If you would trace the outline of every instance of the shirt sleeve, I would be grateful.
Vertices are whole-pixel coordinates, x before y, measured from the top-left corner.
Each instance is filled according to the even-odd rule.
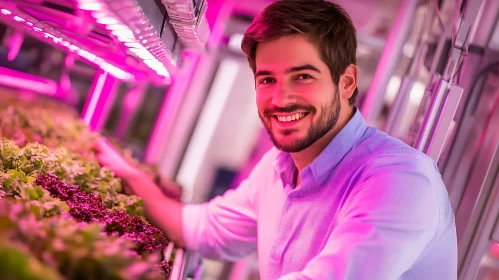
[[[188,249],[199,252],[202,255],[209,258],[233,261],[244,257],[256,251],[257,243],[256,198],[261,179],[268,177],[269,161],[273,162],[269,151],[257,165],[251,173],[249,177],[241,183],[237,189],[233,190],[228,190],[223,196],[212,199],[210,202],[198,205],[188,205],[184,206],[182,216],[184,238]],[[263,172],[267,175],[263,177]]]
[[[339,225],[333,230],[325,246],[320,253],[310,261],[302,271],[292,273],[282,276],[280,280],[328,279],[335,280],[355,280],[376,279],[391,280],[399,279],[404,272],[411,268],[424,249],[436,235],[439,221],[439,202],[432,178],[424,173],[408,169],[396,171],[385,169],[380,170],[365,180],[347,200],[344,208],[340,213]],[[439,176],[434,170],[432,174]]]

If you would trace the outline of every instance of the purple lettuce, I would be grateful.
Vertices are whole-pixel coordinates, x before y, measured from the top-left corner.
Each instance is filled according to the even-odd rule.
[[[150,252],[157,250],[161,250],[169,243],[160,230],[145,221],[140,217],[136,215],[132,216],[123,211],[119,210],[114,211],[107,209],[101,198],[99,196],[85,192],[75,185],[69,185],[60,181],[54,174],[42,174],[37,176],[35,183],[50,192],[51,196],[58,198],[67,203],[70,208],[69,214],[77,220],[87,222],[97,221],[105,224],[105,229],[108,234],[118,234],[134,240],[137,245],[137,253]]]

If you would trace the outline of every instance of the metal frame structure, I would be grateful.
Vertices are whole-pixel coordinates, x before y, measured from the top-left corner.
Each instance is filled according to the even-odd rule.
[[[116,79],[103,70],[98,70],[95,76],[93,84],[82,113],[82,118],[85,124],[88,125],[91,130],[98,131],[104,126],[110,111],[112,102],[114,100],[116,87]]]
[[[456,223],[458,238],[459,264],[459,279],[464,280],[482,279],[485,265],[494,265],[499,269],[499,262],[489,254],[490,246],[499,242],[499,230],[497,224],[499,213],[497,203],[499,192],[499,168],[498,164],[499,128],[495,120],[499,119],[498,93],[484,96],[484,85],[491,67],[499,68],[498,52],[486,49],[497,22],[497,15],[499,11],[499,1],[484,1],[466,1],[466,5],[455,35],[451,38],[453,43],[447,57],[443,52],[445,43],[448,39],[443,35],[439,41],[436,58],[432,64],[430,72],[435,74],[438,64],[443,63],[438,54],[443,54],[445,68],[441,75],[432,76],[419,110],[417,119],[423,118],[422,127],[417,120],[412,130],[418,133],[415,144],[416,148],[432,157],[438,164],[449,192],[451,203],[456,214]],[[396,122],[404,113],[408,100],[409,91],[412,86],[411,69],[408,79],[404,79],[392,107],[387,125],[388,132],[394,134],[397,130]],[[420,46],[418,55],[414,58],[412,68],[417,68],[421,62],[419,56],[425,53],[424,46]],[[376,109],[372,103],[368,102],[362,105],[369,107],[368,114],[374,114]],[[453,78],[463,76],[457,86]]]
[[[378,118],[381,111],[385,93],[389,80],[395,71],[398,60],[397,58],[401,55],[403,45],[409,32],[416,8],[418,4],[419,0],[402,0],[401,5],[398,11],[397,16],[391,30],[379,62],[374,75],[372,83],[360,109],[368,124],[373,124]]]
[[[173,66],[177,63],[172,58],[171,50],[167,49],[163,42],[162,42],[158,33],[144,13],[138,1],[134,0],[103,0],[99,1],[91,0],[78,0],[78,7],[84,11],[88,11],[98,24],[104,25],[126,48],[130,52],[141,59],[144,63],[160,77],[170,82],[170,73],[174,70]]]
[[[497,219],[499,215],[499,205],[497,202],[499,199],[499,142],[498,142],[487,169],[485,178],[479,189],[479,195],[473,204],[468,203],[465,208],[463,206],[457,214],[457,218],[466,218],[462,216],[470,213],[469,222],[463,225],[457,223],[458,231],[464,232],[463,236],[458,240],[460,256],[459,261],[459,279],[466,280],[474,280],[479,271],[479,267],[483,257],[488,254],[488,250],[493,242],[499,242],[499,227],[497,223]],[[476,190],[470,189],[470,193]],[[474,196],[471,193],[466,196]],[[459,227],[464,225],[464,228]]]
[[[419,150],[428,154],[437,162],[444,147],[448,135],[450,131],[450,127],[460,101],[463,91],[461,87],[453,84],[453,79],[458,69],[459,63],[466,52],[469,44],[473,27],[475,27],[480,18],[479,13],[483,5],[483,1],[479,0],[470,2],[461,21],[452,49],[443,76],[438,83],[433,92],[427,92],[432,96],[432,100],[425,117],[423,125],[419,133],[415,147]]]
[[[166,39],[173,41],[175,49],[176,35],[187,48],[203,48],[210,34],[205,15],[207,5],[205,1],[178,0],[174,6],[166,0],[163,4],[177,33],[168,37],[174,30],[165,22],[168,16],[159,14],[158,1],[119,0],[51,0],[60,10],[45,6],[43,1],[16,0],[12,1],[0,0],[0,21],[17,29],[12,37],[14,41],[9,46],[8,60],[12,61],[18,54],[24,40],[24,35],[28,35],[71,54],[70,61],[75,56],[86,62],[98,67],[89,93],[82,112],[82,119],[93,130],[99,131],[103,128],[110,112],[119,82],[123,81],[140,84],[166,85],[172,83],[172,76],[175,75],[175,83],[170,88],[154,127],[146,152],[146,159],[150,163],[158,162],[160,153],[167,141],[165,130],[171,130],[181,107],[185,100],[185,93],[199,58],[194,52],[184,52],[181,66],[173,50],[166,45]],[[54,97],[64,94],[63,84],[10,69],[0,68],[0,84],[36,92]],[[165,255],[175,254],[170,279],[187,279],[187,275],[196,269],[197,265],[192,265],[191,260],[197,260],[196,256],[181,249],[175,249],[171,242]],[[195,10],[194,25],[184,22],[174,22],[182,19],[174,16],[183,5],[193,3]],[[107,40],[108,44],[102,44],[96,37]],[[192,32],[181,32],[183,28]],[[69,70],[65,68],[63,71],[66,75]]]

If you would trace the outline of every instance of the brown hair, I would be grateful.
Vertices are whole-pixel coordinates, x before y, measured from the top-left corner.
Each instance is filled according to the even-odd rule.
[[[280,0],[271,4],[256,16],[249,28],[245,32],[241,47],[248,59],[251,68],[255,73],[256,69],[255,57],[258,43],[274,40],[287,35],[302,34],[306,36],[310,42],[316,46],[322,59],[327,65],[331,73],[333,81],[338,85],[340,77],[350,64],[356,64],[356,51],[357,47],[356,30],[348,14],[339,5],[323,0]],[[353,105],[359,90],[357,88],[348,102]]]

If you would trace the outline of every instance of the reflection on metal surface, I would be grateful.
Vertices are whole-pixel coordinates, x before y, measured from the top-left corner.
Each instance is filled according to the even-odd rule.
[[[425,117],[418,135],[417,141],[414,147],[419,150],[424,152],[428,150],[428,144],[432,136],[433,131],[435,123],[438,119],[439,115],[441,111],[442,104],[444,103],[447,96],[448,83],[441,79],[435,87],[434,91],[427,91],[426,95],[431,97],[431,102],[429,107],[425,114]]]
[[[452,85],[446,97],[441,110],[439,117],[434,126],[431,138],[424,152],[432,158],[436,162],[438,162],[441,153],[443,149],[449,134],[452,130],[454,126],[453,121],[456,111],[462,96],[463,90],[462,88],[458,86]]]
[[[496,202],[499,201],[499,144],[496,144],[494,155],[488,166],[486,175],[479,189],[479,193],[477,198],[473,197],[471,192],[462,199],[467,199],[476,203],[470,204],[471,208],[460,207],[459,211],[456,216],[457,222],[456,224],[458,232],[465,232],[461,237],[458,233],[459,256],[459,278],[465,280],[471,280],[475,278],[484,255],[488,254],[490,246],[494,244],[491,239],[496,241],[498,231],[496,222],[499,215],[499,204]],[[464,216],[469,213],[472,214],[469,220]],[[467,223],[464,223],[465,219]]]
[[[166,260],[169,260],[170,259],[173,252],[173,251],[175,244],[173,242],[169,242],[167,248],[165,249],[164,256]]]
[[[93,85],[82,114],[83,121],[93,130],[100,130],[104,125],[111,108],[111,104],[115,93],[116,79],[108,75],[106,71],[101,70],[96,73]]]
[[[170,280],[178,280],[182,279],[185,263],[184,254],[184,250],[179,248],[175,252],[175,256],[173,264],[171,273]]]

